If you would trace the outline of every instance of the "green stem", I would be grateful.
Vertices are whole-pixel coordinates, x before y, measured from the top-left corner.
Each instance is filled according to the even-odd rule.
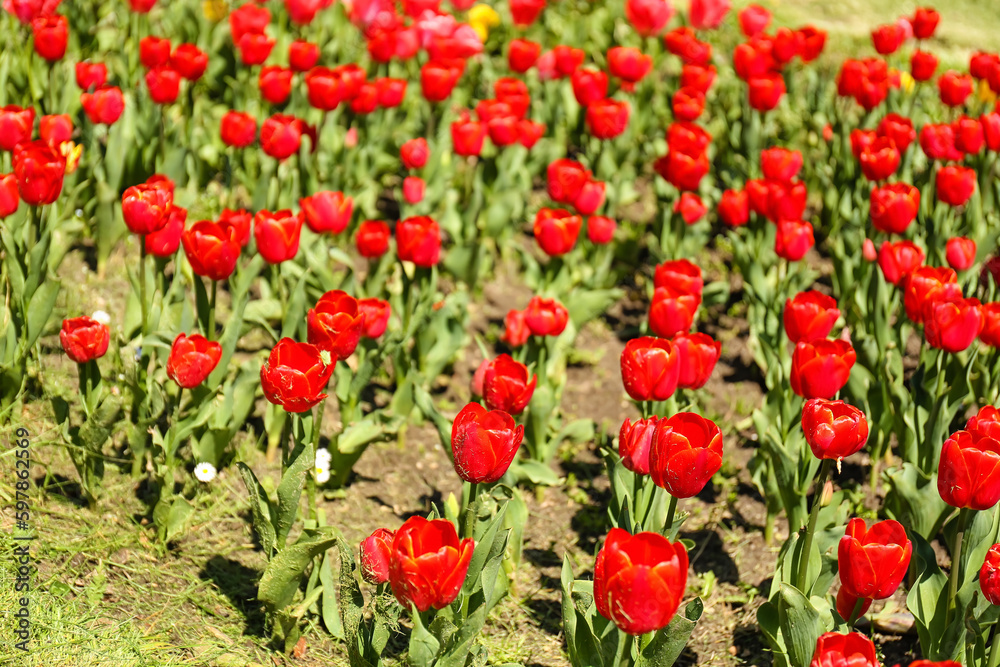
[[[824,459],[821,466],[817,482],[815,495],[804,540],[803,548],[800,553],[800,561],[796,585],[800,592],[807,594],[805,586],[810,554],[822,499],[823,490],[826,480],[830,473],[832,463],[831,459]]]
[[[1000,620],[994,626],[992,636],[991,645],[992,645],[986,667],[998,667],[1000,664]]]
[[[141,316],[141,338],[144,337],[147,331],[148,313],[148,307],[146,293],[146,276],[145,271],[147,251],[146,253],[145,235],[140,235],[140,254],[139,277]]]
[[[631,635],[619,630],[619,639],[613,666],[620,667],[627,658],[628,660],[625,664],[631,664],[631,649],[634,637]]]
[[[959,513],[958,524],[958,530],[955,537],[949,581],[948,603],[946,617],[945,628],[949,627],[951,623],[953,612],[956,611],[958,586],[961,567],[961,562],[966,530],[971,512],[969,508],[962,508]]]
[[[848,621],[848,629],[851,630],[857,621],[861,614],[861,610],[863,607],[864,599],[859,597],[856,601],[854,608]]]
[[[478,512],[478,483],[466,482],[468,489],[468,500],[464,515],[464,523],[463,538],[473,538],[475,524]]]
[[[667,514],[664,526],[663,534],[669,538],[671,534],[678,501],[677,497],[676,497],[671,494],[668,506]]]
[[[213,279],[212,284],[210,302],[208,317],[208,324],[206,330],[206,335],[209,341],[215,340],[216,329],[215,325],[216,315],[217,289],[218,281],[214,280]]]

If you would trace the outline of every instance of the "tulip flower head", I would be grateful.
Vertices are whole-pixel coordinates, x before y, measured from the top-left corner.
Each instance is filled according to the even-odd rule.
[[[649,463],[651,477],[654,483],[669,492],[674,498],[689,498],[699,494],[711,478],[721,468],[723,440],[720,429],[714,422],[694,413],[682,412],[658,422],[654,431]]]
[[[497,482],[507,471],[523,439],[524,427],[516,424],[508,413],[497,410],[488,411],[479,404],[474,402],[466,405],[455,418],[452,427],[451,441],[454,466],[457,473],[463,480],[474,484]]]
[[[86,316],[63,320],[62,327],[60,331],[60,341],[64,350],[69,358],[80,365],[103,356],[107,351],[110,340],[110,332],[108,326]]]
[[[678,386],[687,389],[698,389],[706,384],[721,354],[721,342],[714,340],[705,333],[697,332],[693,333],[681,333],[675,336],[671,341],[678,353],[679,367]]]
[[[938,472],[938,489],[942,499],[953,507],[981,510],[992,509],[1000,500],[1000,443],[993,434],[985,434],[980,431],[961,430],[951,435],[943,445]]]
[[[819,636],[810,667],[880,667],[875,646],[871,640],[863,635],[855,632],[844,634],[829,632]]]
[[[637,420],[633,423],[629,418],[624,421],[619,432],[619,454],[625,467],[635,473],[645,475],[649,474],[650,470],[649,460],[654,431],[659,420],[655,415],[649,418]]]
[[[907,571],[912,553],[912,545],[902,525],[892,520],[881,521],[868,528],[863,519],[854,518],[848,524],[845,536],[841,540],[838,547],[838,569],[842,587],[857,598],[884,599],[895,593]]]
[[[526,365],[513,359],[510,355],[501,354],[485,368],[483,379],[483,395],[487,407],[491,410],[498,410],[511,414],[520,414],[527,406],[537,385],[537,376],[529,373]]]
[[[204,382],[221,360],[222,348],[218,342],[210,341],[200,334],[187,335],[182,333],[177,336],[173,342],[168,358],[166,368],[167,375],[182,388],[193,388]]]
[[[330,353],[331,357],[338,360],[344,360],[353,353],[361,337],[365,323],[365,316],[360,311],[357,300],[340,290],[333,290],[324,294],[313,308],[307,313],[308,339],[309,343],[316,346],[320,349]]]
[[[282,338],[271,351],[267,360],[262,366],[260,373],[262,390],[266,399],[275,405],[279,405],[289,412],[299,413],[308,411],[328,396],[323,392],[334,370],[334,365],[326,362],[320,349],[312,344],[296,342],[289,338]]]
[[[662,401],[672,396],[678,385],[680,369],[680,363],[678,351],[669,340],[652,337],[641,337],[627,342],[621,356],[620,363],[623,385],[629,396],[635,401]]]
[[[981,590],[985,598],[993,605],[1000,605],[1000,544],[994,544],[988,551],[979,574],[979,582]]]
[[[389,566],[391,558],[391,549],[394,536],[394,532],[384,528],[379,528],[361,542],[359,549],[360,570],[363,579],[370,584],[377,585],[385,583],[389,580]]]
[[[850,342],[840,339],[835,340],[820,339],[811,341],[799,341],[793,353],[790,380],[791,387],[796,394],[805,398],[819,398],[832,399],[848,381],[851,369],[856,361],[856,353]]]
[[[454,524],[446,519],[428,520],[417,515],[407,520],[393,536],[389,567],[389,583],[398,602],[406,608],[414,607],[422,613],[431,608],[442,609],[454,601],[462,587],[471,561],[475,545],[471,538],[459,540]]]
[[[786,334],[793,343],[824,338],[828,336],[840,315],[836,300],[831,297],[814,290],[798,293],[786,301],[783,316],[783,321]]]
[[[842,401],[831,401],[817,398],[808,400],[803,407],[802,420],[802,427],[806,440],[815,456],[820,459],[831,459],[839,461],[860,451],[866,443],[869,433],[869,426],[863,411]]]

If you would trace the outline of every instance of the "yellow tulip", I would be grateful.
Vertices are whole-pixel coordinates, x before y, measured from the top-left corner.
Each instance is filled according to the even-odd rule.
[[[202,4],[203,13],[206,19],[216,23],[222,21],[226,16],[228,12],[228,8],[225,0],[204,0]]]
[[[71,141],[65,141],[60,144],[60,154],[66,159],[66,173],[73,173],[76,169],[82,153],[83,147]]]

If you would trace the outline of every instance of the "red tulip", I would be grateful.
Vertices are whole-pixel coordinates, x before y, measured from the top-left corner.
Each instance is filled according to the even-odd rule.
[[[108,348],[110,339],[110,332],[107,326],[88,317],[79,317],[63,320],[60,336],[60,340],[63,348],[71,360],[77,363],[82,364],[101,357],[105,354]]]
[[[905,35],[897,24],[887,24],[878,27],[871,33],[873,44],[877,52],[882,55],[889,55],[896,52],[902,44],[905,39]]]
[[[780,147],[775,147],[761,151],[761,166],[765,179],[789,183],[793,181],[801,169],[803,162],[803,158],[801,152],[797,150],[791,150]]]
[[[1000,605],[1000,543],[990,547],[986,555],[982,568],[980,569],[979,578],[980,587],[984,597],[993,605]]]
[[[410,261],[419,266],[428,268],[437,264],[440,258],[441,242],[439,225],[434,219],[428,216],[415,216],[398,221],[396,228],[397,254],[402,261]]]
[[[426,188],[426,184],[422,178],[415,176],[409,176],[404,179],[402,187],[404,198],[409,204],[416,204],[423,200]]]
[[[938,490],[943,500],[954,507],[981,510],[992,509],[1000,499],[1000,442],[995,437],[963,430],[953,434],[943,445],[938,472]]]
[[[711,45],[698,39],[694,31],[687,27],[680,27],[671,31],[664,36],[664,42],[667,50],[681,58],[685,64],[709,65],[711,57]]]
[[[152,68],[144,75],[151,101],[158,104],[170,104],[176,101],[179,91],[180,75],[168,66]]]
[[[659,159],[654,163],[654,167],[661,176],[679,190],[697,191],[704,175],[708,173],[710,166],[707,155],[703,154],[691,156],[672,149],[667,155]]]
[[[545,0],[511,0],[510,4],[510,8],[513,19],[515,25],[522,28],[532,25],[546,5]]]
[[[937,160],[961,160],[964,154],[956,148],[953,127],[949,124],[927,124],[920,129],[919,139],[921,148],[929,158]]]
[[[878,257],[879,265],[887,281],[891,284],[896,285],[913,271],[922,265],[925,257],[924,252],[911,241],[900,241],[895,243],[883,242],[879,250]]]
[[[713,29],[719,26],[731,7],[731,0],[691,0],[690,5],[688,18],[692,27],[698,30]]]
[[[672,98],[672,108],[675,118],[681,121],[694,121],[701,115],[704,110],[705,102],[705,96],[704,92],[693,88],[682,87],[677,90]]]
[[[345,360],[354,352],[360,339],[365,323],[365,315],[360,312],[357,300],[340,290],[334,290],[325,293],[307,314],[308,342],[320,349],[330,353],[332,358],[339,360]]]
[[[925,329],[924,334],[930,346],[954,353],[967,349],[979,335],[983,325],[980,300],[974,298],[962,299],[952,300],[934,300],[925,302],[922,307],[921,316]]]
[[[873,188],[871,195],[871,217],[873,225],[877,230],[888,233],[902,234],[916,217],[920,202],[920,192],[915,186],[900,182]]]
[[[386,330],[391,313],[391,307],[388,301],[376,298],[366,298],[357,300],[359,312],[364,316],[364,328],[361,334],[365,337],[374,339],[380,337]]]
[[[993,302],[982,305],[982,311],[983,325],[979,337],[981,342],[995,348],[1000,348],[1000,302]]]
[[[400,156],[404,166],[408,169],[417,169],[421,168],[426,164],[429,157],[429,149],[426,139],[421,137],[407,141],[400,147]]]
[[[311,231],[317,234],[329,233],[338,234],[345,230],[350,220],[353,209],[353,201],[351,197],[344,196],[342,192],[326,191],[321,191],[303,199],[299,202],[305,218],[305,222]]]
[[[459,413],[453,422],[451,440],[454,467],[460,478],[473,484],[497,482],[507,471],[523,439],[524,427],[516,424],[511,416],[505,412],[497,410],[488,411],[477,403],[469,403]]]
[[[267,155],[279,160],[283,160],[298,152],[301,144],[301,139],[303,132],[303,122],[293,116],[280,114],[275,114],[264,121],[261,127],[260,138],[261,147]]]
[[[276,43],[273,39],[262,33],[247,33],[242,36],[237,44],[242,64],[247,66],[260,65],[266,61]]]
[[[686,122],[674,122],[667,128],[667,143],[670,151],[693,157],[703,155],[712,141],[711,135],[697,124]]]
[[[289,65],[292,70],[296,72],[305,72],[313,68],[319,59],[319,48],[317,44],[302,40],[294,40],[289,47]]]
[[[35,52],[47,61],[52,62],[62,59],[65,54],[68,40],[68,23],[66,17],[59,15],[51,15],[34,19],[31,24]]]
[[[547,188],[549,196],[556,202],[571,204],[576,201],[584,184],[590,179],[590,173],[581,163],[565,158],[559,158],[550,163],[547,168]]]
[[[229,22],[233,43],[237,45],[245,34],[264,33],[271,19],[271,13],[267,8],[251,3],[247,3],[232,11],[229,16]]]
[[[184,43],[177,46],[170,57],[170,66],[175,70],[185,79],[192,82],[200,79],[204,74],[208,65],[208,55],[193,44]]]
[[[589,131],[595,137],[599,139],[611,139],[621,134],[628,125],[630,107],[627,102],[615,100],[610,98],[592,103],[586,110],[585,120]]]
[[[668,0],[626,0],[625,7],[625,14],[628,21],[639,34],[645,36],[652,36],[660,33],[669,21],[674,12]]]
[[[674,213],[679,213],[686,224],[690,225],[695,223],[703,217],[707,210],[704,204],[696,194],[689,192],[682,192],[680,198],[675,202],[674,209]]]
[[[329,6],[330,2],[326,0],[284,0],[284,6],[292,22],[299,25],[306,25],[312,22],[320,9]]]
[[[350,108],[353,113],[362,115],[374,112],[378,107],[378,92],[374,83],[366,82],[361,85],[357,95],[350,100]]]
[[[593,243],[601,245],[609,243],[613,240],[617,224],[615,220],[604,216],[590,216],[587,220],[586,230],[588,239]]]
[[[802,427],[806,440],[815,456],[820,459],[830,459],[839,460],[855,454],[863,448],[868,438],[869,426],[865,416],[861,410],[842,401],[830,401],[819,398],[807,400],[804,406],[802,416]]]
[[[304,80],[307,87],[307,96],[310,105],[322,111],[331,111],[337,108],[344,97],[344,85],[339,75],[334,71],[324,67],[314,67],[305,75]]]
[[[273,212],[264,210],[258,211],[254,218],[254,234],[259,254],[270,264],[278,264],[294,258],[298,251],[303,218],[302,213],[293,214],[289,209]]]
[[[771,39],[772,43],[771,54],[779,66],[786,64],[798,55],[801,47],[799,33],[786,27],[781,27],[776,30],[775,34]]]
[[[700,296],[678,292],[668,287],[655,288],[650,308],[649,318],[650,328],[658,337],[671,338],[677,334],[689,331],[693,323],[695,315],[700,304]]]
[[[506,354],[501,354],[491,362],[485,371],[483,381],[484,398],[487,406],[490,410],[499,410],[512,414],[520,414],[530,401],[537,383],[537,375],[530,375],[527,367]]]
[[[222,280],[228,278],[234,270],[241,251],[241,246],[237,238],[235,229],[206,219],[195,223],[183,233],[181,238],[186,255],[194,273],[212,280]]]
[[[898,167],[901,159],[900,152],[890,137],[882,137],[877,139],[871,144],[863,149],[860,155],[861,170],[868,180],[877,181],[884,180],[894,173]]]
[[[856,361],[856,354],[850,342],[840,339],[835,340],[820,339],[811,341],[802,341],[797,344],[793,354],[790,379],[791,387],[796,394],[805,398],[833,398],[848,381],[851,369]]]
[[[362,541],[359,548],[360,566],[361,575],[366,582],[373,585],[383,584],[389,581],[389,571],[391,556],[391,549],[394,536],[394,532],[383,528],[378,528],[369,537]]]
[[[75,74],[76,82],[79,88],[84,91],[89,91],[105,85],[107,78],[107,66],[103,63],[92,63],[88,61],[75,63]]]
[[[798,220],[781,220],[777,225],[775,251],[778,256],[790,261],[800,261],[814,244],[814,231],[812,226],[809,222]]]
[[[961,74],[953,70],[949,70],[940,76],[938,80],[939,95],[943,103],[949,106],[955,107],[963,105],[966,99],[972,92],[972,79],[970,76]]]
[[[33,141],[19,145],[13,156],[13,173],[15,177],[20,198],[27,204],[35,206],[54,203],[61,192],[66,166],[65,160],[57,150],[43,141]]]
[[[56,10],[62,0],[4,0],[2,9],[14,16],[23,24],[29,24],[36,18],[52,15]]]
[[[594,601],[599,613],[616,624],[622,631],[632,635],[639,635],[660,630],[668,625],[674,616],[686,591],[688,564],[687,550],[681,542],[671,543],[662,535],[644,531],[633,536],[621,528],[611,528],[596,560],[594,572]]]
[[[19,206],[20,201],[17,186],[16,176],[13,173],[0,175],[0,219],[6,218],[16,212]]]
[[[746,37],[751,38],[759,35],[764,32],[770,23],[772,18],[771,13],[766,9],[756,4],[752,4],[739,11],[738,18],[742,32]]]
[[[854,518],[848,524],[845,536],[841,540],[838,547],[838,566],[842,587],[857,598],[882,599],[890,597],[898,588],[907,570],[912,552],[912,545],[902,525],[892,520],[881,521],[868,528],[862,518]]]
[[[140,62],[145,68],[151,69],[168,65],[170,58],[171,45],[169,39],[159,37],[151,35],[140,39]]]
[[[391,108],[398,107],[404,99],[408,83],[406,79],[397,79],[384,77],[375,80],[375,88],[377,97],[378,105],[383,108]]]
[[[909,19],[913,32],[913,36],[917,39],[927,39],[932,37],[940,20],[940,16],[938,12],[932,8],[917,8],[913,17]]]
[[[934,54],[920,50],[915,50],[911,57],[911,74],[914,80],[918,82],[928,81],[933,78],[939,62],[937,57]]]
[[[678,386],[682,388],[697,389],[705,385],[709,378],[721,354],[721,342],[714,340],[705,333],[682,333],[675,336],[671,341],[678,353],[679,367]]]
[[[527,324],[525,312],[512,309],[507,312],[504,321],[505,330],[500,339],[513,348],[519,347],[525,344],[532,334]],[[486,367],[481,367],[484,373]],[[479,395],[483,395],[481,391]]]
[[[465,118],[451,123],[451,130],[452,142],[454,152],[460,156],[477,156],[481,153],[488,127],[485,123],[473,121]]]
[[[274,65],[261,67],[258,82],[259,89],[263,98],[271,104],[279,105],[287,101],[290,95],[292,79],[294,72],[290,69]]]
[[[156,0],[127,0],[132,11],[139,13],[147,13],[156,5]]]
[[[813,26],[804,26],[798,30],[798,33],[801,47],[799,55],[803,63],[808,63],[818,58],[824,49],[827,33]]]
[[[441,102],[449,97],[462,73],[462,69],[455,67],[450,63],[429,61],[421,69],[421,88],[424,98],[430,102]]]
[[[625,345],[620,360],[622,379],[625,390],[634,401],[663,401],[672,396],[678,386],[680,367],[679,353],[670,341],[647,336],[631,340]]]
[[[875,646],[870,639],[858,633],[839,634],[832,632],[827,632],[819,637],[810,667],[880,667],[876,654]]]
[[[795,343],[817,339],[826,338],[829,334],[840,315],[836,300],[831,297],[814,290],[799,293],[786,301],[783,316],[783,320],[785,331],[791,341]]]
[[[167,375],[182,388],[193,388],[203,383],[216,367],[221,359],[222,349],[221,345],[217,342],[210,341],[200,334],[194,334],[190,336],[181,333],[174,339],[168,358],[166,368]]]
[[[242,112],[228,111],[221,120],[220,129],[221,138],[226,145],[241,148],[251,145],[256,140],[257,126],[256,119],[250,115]]]
[[[957,282],[957,276],[954,270],[949,268],[924,266],[916,268],[908,274],[904,287],[904,304],[907,317],[913,322],[921,323],[924,304],[933,301],[949,301],[962,298],[961,289]]]
[[[242,210],[236,210],[224,209],[221,213],[217,222],[223,229],[232,230],[233,238],[241,248],[246,246],[249,242],[251,236],[252,218],[249,212]]]
[[[541,52],[541,45],[535,42],[519,38],[510,41],[508,48],[508,64],[511,70],[519,73],[523,73],[529,70],[536,62]]]
[[[692,412],[681,412],[658,422],[654,431],[650,455],[650,474],[653,482],[676,498],[689,498],[699,494],[711,478],[721,468],[723,440],[719,427],[712,421]]]
[[[133,234],[145,235],[158,231],[164,227],[168,221],[167,215],[172,204],[171,197],[166,190],[148,183],[138,185],[130,187],[122,194],[122,212],[125,224]]]
[[[984,141],[988,150],[994,152],[1000,152],[1000,111],[994,111],[983,114],[980,118],[980,122],[982,126],[984,135]],[[1000,65],[998,65],[998,71],[1000,71]]]
[[[937,196],[939,200],[952,206],[961,206],[966,204],[975,189],[976,183],[976,172],[972,168],[953,165],[947,165],[938,170],[935,183]]]
[[[72,120],[69,115],[63,114],[59,115],[50,115],[42,116],[39,120],[39,136],[45,142],[55,147],[59,147],[63,143],[71,140],[73,129],[73,125]]]
[[[966,237],[953,237],[946,242],[946,258],[950,267],[956,271],[964,271],[970,268],[974,264],[976,256],[976,245],[975,241]]]
[[[985,136],[983,126],[979,119],[974,119],[967,116],[963,115],[953,123],[953,128],[955,140],[955,147],[959,150],[968,155],[974,155],[979,153],[982,149],[985,143]]]
[[[586,107],[605,98],[608,86],[608,77],[602,70],[579,68],[572,72],[571,83],[575,98],[580,105]]]
[[[633,423],[628,418],[623,422],[619,435],[619,452],[623,465],[629,470],[637,474],[646,475],[650,473],[649,459],[654,431],[659,420],[655,415],[646,419],[640,419]]]
[[[262,365],[260,374],[262,390],[266,399],[275,405],[279,405],[289,412],[301,413],[309,410],[328,396],[323,392],[334,370],[334,365],[325,363],[318,347],[310,344],[296,342],[289,338],[282,338],[272,350],[266,362]]]
[[[554,61],[554,65],[556,74],[561,77],[569,77],[582,64],[585,57],[585,53],[582,49],[574,48],[564,45],[558,45],[551,50]]]
[[[980,439],[985,437],[1000,441],[1000,408],[988,405],[981,408],[977,414],[973,416],[967,421],[965,430],[971,433],[974,439]]]
[[[532,334],[538,336],[558,336],[564,331],[569,319],[569,314],[565,307],[555,299],[550,299],[534,296],[529,302],[524,312],[525,322]]]
[[[391,235],[390,229],[387,223],[381,221],[369,220],[361,223],[358,228],[356,238],[356,244],[359,252],[364,258],[379,258],[387,252]]]
[[[642,80],[652,68],[652,58],[633,47],[612,47],[607,53],[609,73],[622,81],[622,88],[626,90],[632,90],[635,84]]]
[[[420,613],[432,608],[441,609],[449,605],[457,596],[463,585],[475,547],[474,541],[470,538],[459,541],[454,524],[445,519],[428,520],[418,515],[407,520],[395,534],[393,539],[389,571],[389,582],[397,601],[406,608],[415,607]]]
[[[747,191],[738,191],[729,189],[723,192],[719,203],[717,207],[717,213],[720,220],[726,225],[730,227],[738,227],[746,224],[749,219],[749,199]]]
[[[88,117],[92,123],[110,125],[115,123],[121,116],[124,110],[124,98],[120,89],[112,86],[100,86],[92,93],[85,92],[81,94],[81,103]]]
[[[540,247],[550,256],[560,256],[569,252],[576,243],[582,224],[582,218],[563,209],[557,209],[541,208],[536,215],[533,233]]]
[[[715,66],[706,66],[690,64],[685,64],[682,68],[680,83],[681,87],[697,90],[706,95],[715,80],[716,72]],[[622,89],[626,89],[624,85]]]
[[[181,237],[185,229],[187,214],[187,209],[171,204],[167,211],[167,222],[163,228],[144,237],[146,252],[155,256],[166,258],[172,256],[177,250],[181,243]]]
[[[749,104],[753,109],[764,112],[775,109],[786,91],[784,80],[779,73],[771,73],[751,78],[748,82],[749,88]]]

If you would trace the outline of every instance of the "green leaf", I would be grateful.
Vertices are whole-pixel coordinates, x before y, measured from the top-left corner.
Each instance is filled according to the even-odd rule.
[[[274,508],[265,491],[250,468],[244,462],[237,462],[237,467],[242,477],[250,497],[250,506],[253,525],[264,550],[265,554],[268,558],[272,555],[276,545],[276,537],[273,519]]]
[[[311,474],[315,466],[315,454],[311,438],[297,444],[290,457],[290,461],[282,477],[277,490],[277,504],[274,515],[274,524],[278,548],[281,549],[298,514],[300,497],[307,475]]]
[[[26,319],[26,330],[23,340],[26,349],[30,349],[35,343],[44,330],[45,326],[51,316],[61,285],[57,280],[45,280],[34,293],[27,308]]]
[[[778,612],[781,631],[787,648],[789,661],[793,667],[808,667],[812,659],[818,638],[825,630],[822,617],[810,601],[800,591],[790,584],[781,583],[778,602]]]
[[[337,543],[337,536],[334,527],[325,526],[317,529],[305,529],[295,543],[281,548],[270,560],[260,580],[258,592],[258,599],[267,606],[268,610],[273,613],[286,608],[292,603],[306,569],[316,556],[322,553]]]
[[[408,655],[408,663],[414,667],[432,667],[441,648],[439,640],[425,628],[419,613],[414,609],[412,614],[413,628],[410,639]]]
[[[667,627],[657,632],[653,639],[642,652],[636,665],[652,667],[670,667],[678,658],[687,644],[697,622],[700,618],[704,610],[704,605],[700,597],[688,603],[682,614],[677,614]]]
[[[517,479],[528,479],[533,485],[553,486],[557,486],[562,483],[562,479],[556,474],[554,470],[547,465],[538,461],[530,460],[517,461],[511,466],[510,470],[516,475]]]
[[[173,541],[183,530],[194,511],[194,507],[183,496],[176,496],[171,499],[161,498],[155,507],[153,513],[153,518],[158,530],[158,537],[163,544],[167,544]]]
[[[328,554],[324,557],[319,576],[322,589],[322,620],[328,632],[337,639],[345,639],[344,629],[341,622],[336,588],[330,565],[330,555]]]

